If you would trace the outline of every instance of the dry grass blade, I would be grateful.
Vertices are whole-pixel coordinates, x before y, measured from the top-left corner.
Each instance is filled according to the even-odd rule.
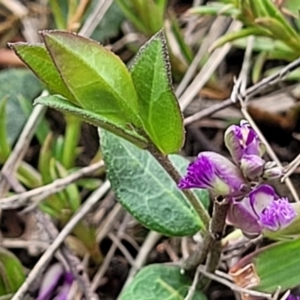
[[[87,175],[92,173],[104,166],[104,161],[99,162],[87,167],[85,167],[70,175],[64,178],[55,180],[55,181],[47,185],[19,194],[9,197],[1,199],[0,204],[0,209],[13,209],[21,207],[26,205],[30,203],[34,198],[34,204],[35,206],[41,201],[45,199],[51,195],[56,193],[62,190],[72,183]]]
[[[62,230],[53,242],[48,248],[30,272],[24,283],[22,285],[18,290],[11,300],[22,300],[29,287],[35,279],[37,277],[38,277],[44,265],[47,264],[57,250],[64,241],[65,239],[79,222],[92,208],[99,200],[102,197],[107,193],[110,187],[110,184],[107,180],[103,185],[94,192],[78,210],[75,214]]]

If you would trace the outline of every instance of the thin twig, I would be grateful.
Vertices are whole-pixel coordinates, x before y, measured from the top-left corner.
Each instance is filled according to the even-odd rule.
[[[196,291],[196,288],[199,280],[200,272],[200,271],[197,267],[197,270],[196,270],[192,284],[189,289],[188,293],[184,299],[185,300],[192,300]]]
[[[2,198],[0,202],[0,209],[15,209],[27,205],[33,198],[38,197],[38,202],[35,198],[35,206],[41,201],[45,199],[51,195],[56,193],[62,190],[67,186],[83,177],[92,173],[104,166],[104,161],[99,162],[92,165],[82,168],[75,172],[63,178],[58,179],[47,185],[19,194],[5,198]]]
[[[210,228],[209,232],[204,237],[203,242],[199,243],[197,248],[194,253],[185,260],[182,265],[182,269],[188,271],[192,271],[196,270],[197,266],[203,263],[207,257],[208,253],[215,247],[219,248],[222,246],[219,242],[223,236],[223,232],[225,224],[225,221],[229,204],[226,199],[217,200],[217,198],[214,203],[214,207],[213,214],[210,224]],[[212,266],[217,266],[220,256],[214,256],[210,262],[208,268],[211,270],[215,268]]]
[[[93,11],[89,16],[79,32],[80,35],[87,36],[91,36],[91,35],[104,16],[107,11],[113,2],[112,0],[102,0],[98,1],[96,6]]]
[[[264,88],[267,86],[272,85],[277,83],[281,80],[288,74],[300,66],[300,58],[289,64],[280,71],[272,75],[267,77],[261,81],[251,87],[247,89],[244,96],[247,97],[248,101],[250,100],[250,96],[253,97]],[[233,103],[230,98],[217,104],[207,108],[184,119],[184,125],[188,125],[198,120],[208,116],[212,114],[229,106],[233,105]]]
[[[106,255],[104,260],[101,266],[98,270],[93,279],[91,284],[91,288],[94,292],[96,290],[109,265],[118,246],[117,247],[117,243],[115,243],[115,240],[111,240],[113,241],[111,248],[110,246],[110,249]],[[127,213],[124,218],[123,221],[120,226],[117,234],[117,238],[120,238],[121,234],[124,232],[129,221],[129,216],[131,216]]]
[[[223,24],[227,22],[226,21],[225,17],[221,16],[218,16],[212,25],[207,36],[205,38],[188,69],[180,83],[177,88],[175,93],[177,97],[180,97],[186,88],[188,84],[194,75],[204,54],[206,53],[209,47],[220,35],[224,33],[224,29],[227,27]]]
[[[115,234],[111,233],[109,233],[108,236],[112,241],[112,242],[116,244],[116,245],[123,254],[126,259],[130,265],[134,265],[134,259],[127,249],[122,243],[120,240],[121,236],[119,233],[117,237]]]
[[[283,177],[281,178],[281,182],[283,182],[296,170],[300,163],[300,154],[298,154],[298,156],[290,163],[289,164],[285,169],[285,173]]]
[[[15,146],[12,152],[2,168],[0,175],[0,198],[8,192],[9,186],[7,182],[5,177],[9,174],[14,174],[19,166],[28,149],[30,142],[35,132],[37,127],[42,119],[46,111],[46,107],[37,104],[34,108]],[[41,95],[45,96],[45,92]]]
[[[199,272],[200,272],[204,275],[212,280],[216,281],[230,288],[231,290],[236,291],[240,293],[248,294],[248,295],[256,297],[260,297],[264,299],[272,299],[272,295],[270,294],[260,292],[244,288],[240,287],[233,283],[223,278],[221,278],[218,276],[207,271],[206,272],[205,266],[201,265],[198,268]]]
[[[55,252],[78,223],[90,210],[98,201],[110,188],[110,184],[107,180],[103,185],[94,192],[78,210],[71,219],[62,230],[57,237],[45,252],[33,268],[24,282],[11,300],[22,300],[29,287],[35,279],[39,276],[41,269],[45,265],[49,262]]]
[[[182,95],[179,100],[180,107],[183,111],[191,102],[200,90],[210,78],[213,73],[217,68],[227,54],[231,48],[231,43],[226,43],[222,48],[214,50],[214,51],[211,55],[206,63],[200,71],[193,81]],[[233,21],[229,28],[227,32],[235,31],[241,28],[241,23],[238,21]]]
[[[129,274],[124,285],[123,286],[123,290],[126,288],[136,274],[142,267],[144,265],[149,254],[152,250],[154,246],[159,240],[162,236],[162,235],[156,232],[152,231],[150,231],[148,235],[144,241],[143,244],[140,249],[134,263],[129,272]]]

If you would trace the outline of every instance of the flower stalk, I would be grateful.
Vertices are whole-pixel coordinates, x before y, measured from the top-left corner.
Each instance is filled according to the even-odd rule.
[[[155,145],[151,144],[147,147],[147,149],[159,163],[167,172],[170,176],[175,182],[176,184],[180,181],[181,177],[181,176],[167,156],[163,154],[157,149]],[[210,221],[210,217],[207,211],[202,204],[191,190],[184,190],[182,191],[202,221],[206,229],[208,229]]]

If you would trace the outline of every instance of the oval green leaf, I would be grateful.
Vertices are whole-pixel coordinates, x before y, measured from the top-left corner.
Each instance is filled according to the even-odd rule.
[[[115,123],[134,125],[140,128],[141,124],[138,115],[138,105],[136,92],[130,74],[121,59],[110,51],[94,41],[72,33],[57,31],[43,31],[42,35],[46,46],[55,64],[57,69],[71,93],[83,109],[98,114]]]
[[[141,48],[131,68],[131,74],[138,96],[139,111],[145,130],[154,144],[165,154],[175,153],[181,148],[184,141],[184,132],[182,116],[177,99],[172,89],[170,65],[165,38],[162,31],[157,34]]]
[[[187,276],[180,273],[180,267],[176,266],[169,266],[157,264],[153,264],[143,268],[121,294],[117,300],[131,300],[135,299],[152,300],[184,300],[188,293],[188,290],[192,283],[191,279]],[[191,300],[207,300],[206,296],[200,291],[196,290]]]
[[[116,195],[121,204],[137,219],[145,226],[153,230],[169,236],[181,236],[192,235],[204,227],[202,222],[183,194],[177,187],[175,183],[162,167],[148,151],[140,149],[123,139],[106,131],[101,129],[100,134],[102,151],[107,170],[107,174]],[[172,156],[171,159],[181,173],[187,168],[188,161],[178,156]],[[208,197],[208,192],[201,190],[201,199],[207,203]]]

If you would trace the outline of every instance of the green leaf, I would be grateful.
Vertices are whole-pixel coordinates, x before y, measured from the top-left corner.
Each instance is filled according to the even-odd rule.
[[[145,34],[149,33],[148,32],[148,30],[146,26],[139,17],[136,13],[136,12],[127,0],[115,0],[116,2],[119,6],[123,13],[130,22],[140,31]]]
[[[179,266],[169,266],[157,264],[153,264],[145,267],[140,271],[129,285],[125,289],[118,298],[118,300],[131,300],[135,299],[150,300],[184,300],[186,295],[188,294],[188,290],[192,283],[191,279],[185,275],[181,274]],[[200,291],[196,290],[194,295],[190,300],[207,300],[206,296]]]
[[[79,207],[81,203],[81,200],[78,188],[76,184],[69,184],[64,190],[63,192],[67,202],[68,202],[68,206],[71,210],[72,212],[76,212],[76,211]],[[57,178],[60,178],[67,177],[69,174],[62,164],[61,165],[57,160],[56,162],[56,166]]]
[[[183,194],[177,187],[175,183],[162,167],[148,151],[139,149],[130,143],[104,130],[100,130],[101,146],[109,180],[116,195],[121,204],[137,219],[145,226],[153,230],[169,236],[178,236],[193,235],[203,227],[203,224],[194,210],[185,198]],[[183,174],[189,162],[180,156],[177,155],[169,157],[178,169]],[[208,195],[207,191],[201,191],[201,199],[207,203],[208,199]]]
[[[34,45],[26,43],[12,43],[8,45],[15,51],[15,52],[19,57],[33,72],[47,87],[51,93],[59,94],[78,104],[74,98],[69,91],[56,68],[47,50],[43,44],[36,44]]]
[[[300,40],[298,35],[296,38],[288,31],[284,29],[286,28],[277,20],[273,18],[263,17],[265,18],[259,18],[255,20],[256,24],[258,24],[268,30],[273,34],[273,38],[275,39],[284,41],[285,43],[293,49],[297,51],[300,51],[300,45],[299,47]]]
[[[210,51],[211,51],[229,42],[246,37],[253,35],[260,36],[270,36],[270,34],[267,30],[256,27],[249,27],[251,28],[247,28],[239,30],[240,31],[230,33],[223,36],[216,40],[211,46],[209,50]]]
[[[0,71],[0,104],[3,101],[7,101],[6,110],[6,129],[8,142],[10,146],[13,144],[20,133],[27,119],[27,114],[24,112],[20,103],[22,101],[27,101],[29,102],[35,98],[42,90],[42,86],[40,83],[31,72],[27,70],[15,69],[7,70]]]
[[[22,264],[21,264],[16,256],[4,248],[0,248],[0,296],[16,292],[17,290],[25,280],[25,275]]]
[[[260,292],[273,293],[280,287],[282,292],[288,289],[291,289],[299,285],[300,279],[300,239],[283,242],[274,244],[260,249],[242,258],[230,271],[231,275],[235,278],[235,273],[238,278],[239,282],[243,282],[243,287],[248,287],[247,284],[253,289],[260,291]]]
[[[42,35],[47,48],[58,70],[71,93],[83,109],[98,114],[115,123],[123,125],[130,124],[140,127],[141,125],[138,115],[138,105],[136,92],[130,74],[121,59],[105,48],[94,41],[71,33],[59,31],[44,31]]]
[[[4,99],[0,100],[0,163],[4,163],[5,161],[8,157],[11,151],[10,145],[9,145],[7,136],[6,125],[6,111],[7,101],[4,97]]]
[[[184,139],[184,133],[182,117],[178,103],[171,86],[171,74],[169,60],[167,52],[165,38],[162,32],[160,32],[141,48],[131,68],[131,75],[138,95],[139,109],[140,116],[143,122],[145,130],[154,144],[163,152],[167,154],[177,152],[182,146]]]
[[[179,21],[177,17],[174,12],[169,12],[169,18],[171,23],[172,33],[173,33],[181,52],[181,53],[185,59],[188,63],[192,63],[193,59],[193,54],[191,49],[187,43],[185,42],[183,34],[179,24]]]
[[[226,5],[216,2],[214,2],[209,5],[194,7],[188,10],[188,12],[192,14],[207,15],[219,15],[219,14],[235,18],[240,14],[240,10],[234,7],[232,4]]]
[[[267,59],[267,52],[263,51],[261,51],[257,56],[255,59],[253,66],[252,73],[252,81],[253,83],[257,83],[260,79],[262,76],[262,72],[264,64]]]
[[[278,7],[274,4],[272,0],[263,0],[263,4],[268,12],[268,15],[277,21],[280,22],[283,27],[284,31],[291,37],[289,38],[295,38],[293,39],[299,40],[299,36],[297,33],[289,23],[284,16]],[[296,3],[299,1],[295,1]]]
[[[115,124],[103,117],[90,111],[85,110],[78,107],[69,102],[64,98],[59,95],[52,95],[50,96],[40,97],[35,100],[34,104],[40,104],[45,105],[65,113],[73,115],[78,117],[82,120],[95,126],[103,128],[112,132],[130,141],[138,146],[142,148],[146,147],[148,143],[145,138],[138,134],[134,129],[129,126],[123,126]]]

